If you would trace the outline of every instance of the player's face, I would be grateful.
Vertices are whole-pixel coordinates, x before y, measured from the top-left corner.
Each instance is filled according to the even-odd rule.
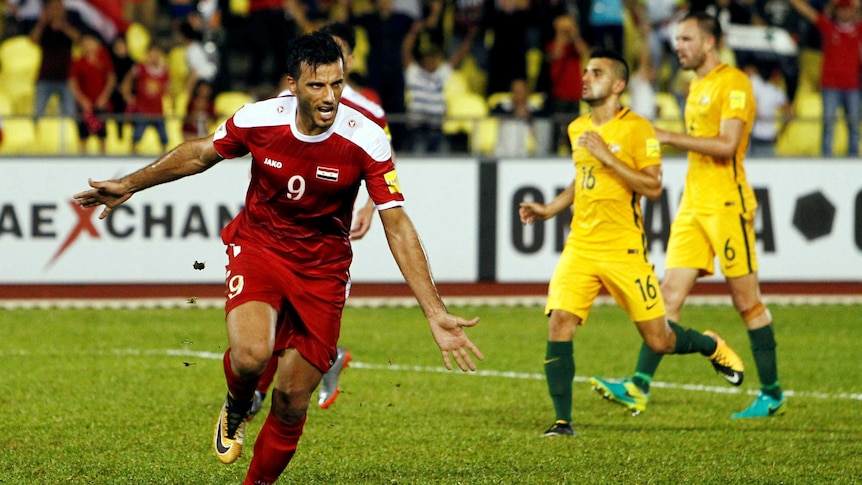
[[[583,84],[582,99],[591,106],[600,104],[613,94],[619,94],[616,90],[622,81],[617,78],[613,70],[613,61],[605,58],[592,58],[588,63],[584,70],[582,78]]]
[[[304,63],[298,80],[288,76],[288,87],[296,96],[298,101],[297,124],[299,131],[306,135],[315,135],[323,133],[331,126],[334,121],[344,84],[344,73],[342,60],[335,63],[318,66],[315,70]]]
[[[685,69],[692,70],[696,70],[705,63],[707,51],[711,44],[711,37],[707,37],[698,24],[696,19],[688,19],[677,24],[676,34],[675,39],[676,43],[675,47],[681,66]]]

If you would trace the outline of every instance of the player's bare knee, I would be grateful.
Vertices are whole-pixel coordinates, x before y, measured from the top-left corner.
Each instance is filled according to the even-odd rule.
[[[657,354],[672,354],[675,346],[673,341],[666,335],[657,335],[645,338],[644,341],[648,348]]]
[[[264,370],[272,354],[272,350],[265,345],[254,344],[256,345],[233,347],[231,349],[231,361],[234,369],[240,377],[260,375]]]

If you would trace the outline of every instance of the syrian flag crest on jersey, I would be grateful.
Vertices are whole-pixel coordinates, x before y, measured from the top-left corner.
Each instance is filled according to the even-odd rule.
[[[323,180],[332,181],[338,181],[339,170],[336,168],[331,168],[318,166],[316,170],[316,178]]]

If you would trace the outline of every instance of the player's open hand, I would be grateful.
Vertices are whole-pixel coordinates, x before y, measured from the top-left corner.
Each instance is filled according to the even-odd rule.
[[[521,202],[519,206],[519,216],[522,224],[529,225],[533,224],[537,220],[545,220],[548,216],[545,204],[534,202]]]
[[[476,367],[469,353],[471,352],[480,360],[484,359],[482,353],[470,340],[462,328],[475,326],[479,321],[478,317],[469,320],[447,313],[442,313],[429,319],[432,335],[442,352],[443,361],[447,369],[452,370],[452,364],[450,358],[450,353],[461,370],[465,372],[469,370],[475,371]]]
[[[94,181],[88,178],[88,183],[92,188],[74,195],[74,201],[80,206],[87,208],[91,208],[102,205],[106,206],[99,216],[99,220],[107,217],[114,208],[128,200],[133,194],[128,192],[123,184],[116,180],[102,181]]]

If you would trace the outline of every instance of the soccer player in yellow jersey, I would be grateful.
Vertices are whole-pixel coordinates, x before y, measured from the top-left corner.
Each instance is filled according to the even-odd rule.
[[[681,205],[672,225],[667,253],[666,273],[661,286],[670,320],[679,321],[682,305],[699,277],[714,274],[714,261],[717,256],[734,305],[740,313],[747,328],[762,391],[747,409],[731,416],[735,418],[769,417],[783,413],[785,400],[778,379],[772,317],[760,299],[753,221],[756,203],[753,191],[746,178],[743,161],[755,116],[755,103],[750,82],[743,72],[720,61],[718,52],[722,35],[720,23],[706,13],[689,14],[677,25],[676,50],[682,68],[693,70],[696,76],[692,81],[685,108],[686,134],[656,130],[659,141],[688,151],[689,166]],[[642,347],[634,379],[640,390],[645,393],[662,357]]]
[[[574,181],[550,203],[523,202],[520,206],[520,218],[525,225],[552,217],[568,207],[573,206],[571,232],[550,283],[545,313],[549,316],[549,330],[545,366],[546,377],[557,420],[545,431],[544,436],[573,435],[572,418],[572,383],[575,373],[573,338],[577,327],[584,323],[600,289],[603,285],[634,321],[646,345],[657,354],[699,352],[708,357],[717,370],[737,381],[742,379],[741,359],[713,332],[702,333],[667,323],[660,287],[648,257],[640,205],[641,196],[656,199],[662,192],[660,146],[652,126],[648,121],[620,105],[619,98],[628,82],[628,66],[618,54],[606,50],[593,53],[583,73],[583,100],[592,107],[589,113],[573,121],[568,127],[576,173]],[[637,413],[641,408],[641,402],[631,397],[630,408]]]

